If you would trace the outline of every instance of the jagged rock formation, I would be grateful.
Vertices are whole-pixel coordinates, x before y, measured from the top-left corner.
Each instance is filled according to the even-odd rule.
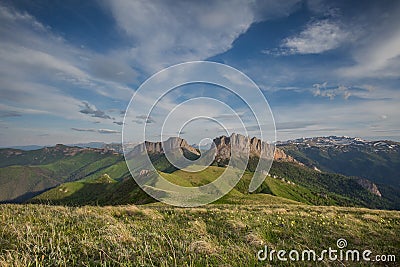
[[[287,162],[291,162],[296,163],[302,165],[304,165],[293,158],[293,157],[285,153],[282,149],[278,148],[275,148],[274,160],[276,161]]]
[[[231,136],[221,136],[214,139],[213,142],[212,149],[216,149],[215,161],[219,162],[229,160],[232,154],[232,149],[235,155],[249,155],[249,157],[254,157],[272,158],[272,153],[274,153],[274,161],[291,162],[303,165],[303,164],[299,162],[279,148],[275,148],[275,152],[273,145],[267,143],[255,137],[250,138],[240,134],[233,133]],[[165,149],[175,150],[179,149],[183,152],[188,151],[196,155],[201,155],[198,151],[187,143],[187,141],[178,137],[170,137],[169,139],[163,142],[152,142],[146,141],[138,145],[132,150],[131,155],[135,155],[143,153],[146,149],[149,154],[163,154]]]
[[[144,141],[146,142],[140,144],[135,147],[134,148],[132,152],[134,154],[138,154],[142,153],[146,151],[151,154],[160,154],[164,153],[164,150],[174,150],[179,149],[188,151],[196,155],[200,155],[200,153],[194,148],[187,143],[187,141],[181,138],[177,137],[171,137],[167,140],[162,142],[154,142]]]
[[[243,154],[248,153],[250,157],[258,157],[262,156],[267,158],[271,157],[271,153],[273,153],[273,146],[255,137],[251,138],[238,134],[233,133],[230,137],[222,136],[218,137],[213,140],[217,150],[216,160],[223,160],[228,159],[231,155],[231,148],[243,153]],[[288,155],[282,150],[278,148],[275,148],[274,159],[275,161],[279,161],[290,162],[301,164],[292,157]]]
[[[378,188],[374,183],[369,180],[363,178],[359,178],[358,180],[357,178],[357,183],[362,187],[370,192],[375,195],[382,197],[382,195]]]
[[[270,145],[264,143],[259,139],[255,137],[251,138],[238,134],[233,133],[230,137],[222,136],[218,137],[213,140],[218,152],[218,156],[225,158],[229,158],[231,154],[231,149],[235,149],[239,153],[245,154],[249,153],[250,156],[255,156],[259,157],[263,149],[263,153],[264,156],[270,155],[271,149]]]

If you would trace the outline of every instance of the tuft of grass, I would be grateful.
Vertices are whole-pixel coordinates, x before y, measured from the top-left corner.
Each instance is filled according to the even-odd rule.
[[[200,241],[196,241],[190,244],[189,250],[194,253],[202,255],[210,255],[215,254],[217,253],[217,249],[214,245],[209,242],[202,240],[198,240]]]

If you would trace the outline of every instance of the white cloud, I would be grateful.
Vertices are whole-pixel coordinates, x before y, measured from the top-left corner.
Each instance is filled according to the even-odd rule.
[[[388,90],[381,90],[378,94],[372,92],[371,86],[367,85],[357,86],[346,86],[340,84],[336,86],[328,86],[328,82],[324,82],[319,84],[320,83],[313,84],[313,89],[311,90],[314,96],[319,97],[326,97],[332,100],[336,97],[341,97],[345,100],[348,100],[351,95],[360,99],[368,100],[372,100],[385,99],[383,97]]]
[[[356,62],[353,66],[342,68],[338,71],[340,75],[348,77],[399,77],[400,73],[400,30],[398,29],[391,32],[390,35],[385,38],[382,36],[376,36],[376,39],[369,43],[367,43],[359,50],[354,52],[354,58]]]
[[[71,130],[81,132],[94,132],[97,130],[93,129],[79,128],[72,127]]]
[[[120,131],[109,129],[96,129],[98,130],[91,128],[80,128],[72,127],[71,130],[79,132],[96,132],[102,134],[113,134],[120,133]]]
[[[225,2],[213,2],[213,4],[202,2],[180,2],[170,3],[166,1],[110,1],[110,5],[115,18],[119,26],[137,45],[128,51],[129,56],[150,72],[174,63],[191,60],[203,59],[225,51],[231,48],[232,43],[238,36],[246,31],[254,20],[254,14],[247,4],[239,3],[239,5]]]
[[[336,8],[334,6],[335,3],[331,1],[327,0],[308,0],[306,1],[308,9],[312,12],[319,15],[336,16],[339,10]]]
[[[84,101],[82,102],[83,106],[83,110],[82,108],[79,112],[84,114],[88,114],[94,117],[105,119],[113,119],[103,111],[96,108],[96,106],[92,105],[89,102],[85,101]]]
[[[38,114],[47,114],[47,112],[42,110],[35,109],[23,108],[15,106],[12,106],[0,103],[0,112],[4,114],[11,113],[19,114],[21,116],[24,114],[29,114],[33,115]]]
[[[256,1],[252,2],[246,1],[193,1],[189,2],[181,1],[137,1],[124,0],[120,1],[106,1],[120,29],[131,39],[133,47],[122,53],[144,69],[151,73],[164,67],[185,61],[205,59],[228,50],[232,47],[232,43],[255,22],[273,17],[288,15],[294,9],[297,0],[280,3],[276,1]]]
[[[109,129],[101,129],[97,130],[98,133],[105,134],[113,134],[120,133],[120,131]]]
[[[317,54],[337,48],[348,40],[349,34],[338,22],[332,19],[325,19],[323,20],[314,21],[308,24],[305,29],[295,36],[289,37],[283,40],[281,47],[282,48],[281,53],[292,54]]]
[[[331,100],[332,100],[337,96],[342,96],[346,101],[351,95],[350,89],[345,86],[341,85],[338,86],[338,87],[321,91],[320,89],[316,89],[314,92],[314,96],[318,96],[327,97]]]
[[[22,115],[27,114],[33,115],[40,114],[51,115],[69,119],[85,119],[85,115],[78,113],[81,103],[82,102],[72,97],[65,94],[55,87],[33,82],[15,81],[10,81],[4,78],[0,87],[1,102],[5,101],[7,104],[0,103],[0,109],[7,110],[14,110],[21,113]]]
[[[352,95],[351,90],[351,88],[343,85],[339,85],[336,87],[331,88],[327,89],[327,82],[323,82],[325,83],[319,84],[318,83],[313,85],[314,89],[313,92],[314,96],[318,96],[327,97],[331,100],[332,100],[337,96],[341,96],[346,100]]]
[[[88,62],[89,68],[88,72],[95,77],[102,80],[112,81],[116,83],[130,83],[135,82],[137,78],[137,74],[135,70],[126,62],[126,59],[120,57],[117,53],[113,52],[107,55],[97,55],[92,57]]]
[[[112,57],[100,56],[93,52],[72,45],[56,34],[52,32],[51,28],[42,24],[29,14],[20,12],[12,8],[0,5],[0,34],[2,42],[0,44],[0,75],[2,82],[0,93],[7,89],[4,83],[12,84],[20,82],[40,84],[47,87],[52,86],[69,93],[71,86],[87,90],[95,94],[99,94],[112,98],[125,100],[131,96],[133,91],[122,83],[117,78],[128,80],[124,75],[135,78],[135,71],[123,62],[115,63]],[[96,69],[92,66],[96,63],[107,66],[101,69]],[[116,78],[112,80],[111,69],[115,71]],[[42,94],[37,89],[36,94]],[[30,91],[36,91],[33,87]]]
[[[398,1],[390,2],[386,5],[378,5],[373,9],[367,10],[353,20],[360,22],[354,28],[353,32],[357,31],[359,36],[349,51],[354,62],[345,67],[340,68],[337,72],[342,78],[353,78],[357,79],[368,78],[396,78],[400,77],[400,30],[399,26],[400,4]]]
[[[32,71],[36,68],[40,68],[41,72],[51,71],[71,77],[73,77],[78,80],[86,80],[90,77],[81,70],[65,60],[54,55],[41,51],[36,48],[29,48],[24,45],[17,45],[13,43],[3,43],[0,47],[0,57],[6,62],[12,66],[23,66],[23,69]]]

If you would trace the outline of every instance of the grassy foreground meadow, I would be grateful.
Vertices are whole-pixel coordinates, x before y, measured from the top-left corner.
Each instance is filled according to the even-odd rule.
[[[214,204],[199,208],[178,208],[164,205],[159,203],[139,206],[132,205],[99,207],[95,206],[72,207],[39,205],[16,205],[10,204],[0,205],[0,266],[200,266],[358,266],[363,265],[370,266],[372,262],[330,262],[326,260],[319,262],[303,262],[257,261],[257,252],[266,245],[271,249],[299,250],[314,249],[317,253],[330,247],[337,249],[336,240],[343,237],[348,243],[347,249],[372,250],[372,255],[383,254],[395,255],[398,262],[400,253],[400,212],[354,208],[326,206],[314,206],[294,204],[282,204],[281,199],[271,196],[267,205],[244,204],[240,205]],[[396,266],[396,262],[386,263],[381,266]]]

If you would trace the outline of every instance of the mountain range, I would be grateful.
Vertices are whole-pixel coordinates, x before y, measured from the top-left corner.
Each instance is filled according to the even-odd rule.
[[[197,186],[206,184],[217,178],[223,171],[233,149],[238,150],[248,149],[250,157],[245,174],[233,190],[217,202],[222,203],[239,203],[249,201],[263,203],[266,195],[272,195],[286,201],[294,201],[317,205],[330,205],[353,206],[387,209],[400,209],[400,190],[398,172],[400,157],[400,144],[392,141],[379,141],[371,142],[355,138],[341,137],[324,137],[301,139],[277,143],[274,156],[274,161],[268,175],[262,185],[251,195],[248,190],[252,175],[262,154],[267,154],[269,145],[256,138],[251,138],[236,134],[229,136],[222,136],[215,138],[212,147],[215,158],[210,167],[198,173],[190,173],[178,169],[170,164],[165,155],[164,148],[178,149],[184,157],[194,160],[200,157],[200,151],[187,143],[184,139],[174,137],[162,142],[145,142],[134,147],[130,153],[137,153],[147,150],[156,169],[164,177],[174,183],[185,186]],[[114,145],[102,148],[85,148],[60,145],[28,151],[13,149],[0,149],[0,202],[22,202],[76,205],[95,204],[103,205],[136,203],[137,204],[154,202],[135,182],[127,168],[120,146]]]
[[[325,137],[304,138],[278,143],[276,146],[282,149],[288,154],[296,158],[308,166],[329,172],[339,173],[350,176],[360,176],[369,179],[374,182],[400,187],[400,144],[392,141],[367,141],[357,138],[329,136]]]

